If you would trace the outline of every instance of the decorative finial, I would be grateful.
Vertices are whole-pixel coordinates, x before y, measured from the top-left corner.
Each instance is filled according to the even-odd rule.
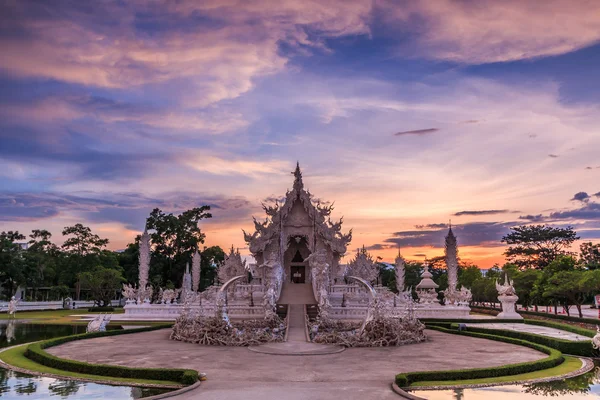
[[[295,177],[294,184],[294,188],[297,192],[303,189],[303,187],[302,174],[299,166],[299,162],[297,162],[296,170],[292,173]]]

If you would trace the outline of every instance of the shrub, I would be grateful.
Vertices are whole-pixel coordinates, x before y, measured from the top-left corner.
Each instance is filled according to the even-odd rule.
[[[88,312],[112,312],[114,311],[114,307],[92,307],[87,309]]]
[[[119,331],[109,331],[75,335],[30,344],[26,349],[25,356],[34,361],[45,366],[72,372],[111,377],[116,377],[136,379],[142,379],[180,382],[187,385],[195,383],[198,379],[198,371],[187,369],[145,368],[133,368],[114,365],[92,364],[78,361],[59,358],[45,351],[44,349],[66,343],[72,341],[84,339],[142,332],[149,331],[171,327],[171,324],[143,328]]]
[[[495,329],[491,329],[475,327],[468,327],[468,332],[479,333],[497,336],[517,339],[539,344],[545,346],[558,350],[566,354],[591,357],[589,356],[593,356],[593,350],[590,341],[572,341],[561,339],[553,338],[541,335],[526,332],[522,332],[510,330]],[[458,329],[457,325],[451,327],[454,329]]]
[[[518,310],[518,313],[524,316],[530,315],[535,316],[545,317],[551,319],[591,324],[598,324],[598,319],[588,318],[581,318],[574,316],[570,316],[558,314],[540,312],[530,311]],[[501,311],[498,309],[476,306],[478,307],[471,307],[471,311],[490,313],[496,312],[496,314]]]
[[[435,381],[458,380],[488,378],[521,374],[551,368],[560,364],[565,360],[561,352],[552,348],[538,344],[513,338],[469,331],[463,331],[461,332],[440,327],[432,326],[431,329],[449,333],[457,334],[505,342],[525,346],[537,350],[549,355],[548,357],[536,361],[485,368],[439,371],[408,372],[396,375],[395,380],[396,384],[401,387],[406,387],[415,382],[424,381]]]

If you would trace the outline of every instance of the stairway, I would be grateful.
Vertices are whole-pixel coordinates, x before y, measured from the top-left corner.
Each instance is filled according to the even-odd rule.
[[[296,304],[290,304],[288,311],[289,324],[288,326],[289,328],[287,342],[306,342],[307,340],[305,333],[305,326],[304,305]]]
[[[317,304],[313,293],[312,285],[307,283],[301,284],[288,283],[283,284],[280,297],[277,303],[280,304],[301,305],[308,304]]]

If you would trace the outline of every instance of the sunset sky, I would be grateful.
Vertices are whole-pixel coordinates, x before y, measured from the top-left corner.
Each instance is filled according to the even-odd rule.
[[[141,231],[152,207],[174,212],[205,204],[211,205],[214,219],[201,223],[209,245],[235,246],[248,256],[241,229],[252,230],[252,216],[264,218],[260,202],[282,197],[294,182],[291,173],[299,160],[306,187],[319,199],[335,201],[334,219],[344,216],[344,231],[353,228],[352,250],[363,245],[388,262],[393,260],[399,244],[408,259],[440,255],[450,218],[458,238],[461,257],[485,268],[503,260],[500,239],[511,226],[533,222],[575,227],[582,239],[600,241],[600,1],[570,1],[282,1],[42,1],[3,0],[0,7],[0,230],[49,229],[60,244],[62,227],[82,222],[110,241],[110,249],[122,249]]]

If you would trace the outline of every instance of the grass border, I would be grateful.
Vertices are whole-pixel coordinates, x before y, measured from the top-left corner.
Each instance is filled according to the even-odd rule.
[[[509,337],[469,331],[461,331],[449,329],[438,326],[429,326],[429,329],[435,330],[446,333],[468,336],[504,342],[524,346],[548,354],[548,357],[535,361],[483,368],[453,370],[412,372],[396,374],[395,383],[400,387],[408,387],[413,383],[421,381],[449,381],[498,377],[503,376],[517,375],[555,367],[563,363],[565,359],[561,351],[543,345]]]
[[[47,367],[71,372],[115,378],[124,378],[179,382],[185,385],[193,384],[198,381],[198,371],[190,369],[142,368],[127,367],[115,365],[97,364],[92,364],[84,362],[60,358],[53,355],[44,350],[48,348],[73,341],[101,337],[138,333],[168,328],[172,326],[172,324],[134,329],[99,332],[74,335],[37,342],[28,345],[25,351],[25,357]]]

